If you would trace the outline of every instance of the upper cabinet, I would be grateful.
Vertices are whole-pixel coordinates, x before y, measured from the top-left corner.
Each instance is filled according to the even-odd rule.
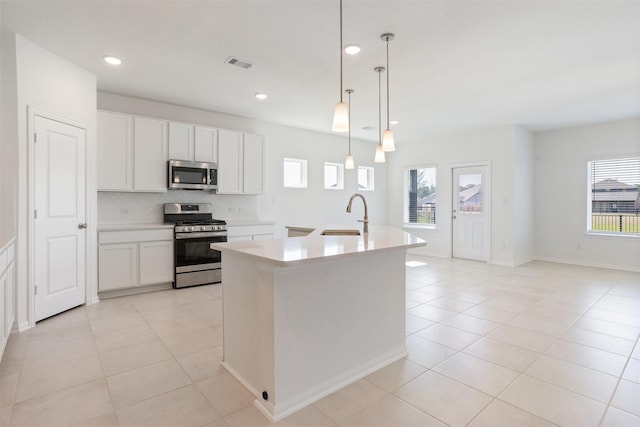
[[[167,192],[167,181],[166,172],[168,156],[167,131],[167,122],[163,120],[128,115],[103,111],[99,111],[97,118],[97,149],[98,161],[97,182],[99,191],[122,191]]]
[[[129,115],[99,111],[97,117],[97,156],[98,160],[97,177],[98,190],[106,191],[131,191],[133,187],[133,117]]]
[[[218,136],[217,129],[193,124],[174,122],[169,122],[169,159],[184,160],[200,162],[210,162],[217,163],[217,152]]]
[[[167,163],[169,159],[216,163],[218,170],[218,194],[260,194],[264,192],[264,136],[192,124],[104,111],[98,111],[97,122],[97,153],[98,157],[97,178],[99,191],[140,192],[167,192]]]
[[[218,165],[218,194],[259,194],[264,192],[264,136],[227,130],[219,130]]]
[[[167,142],[167,122],[163,120],[140,117],[134,117],[134,191],[159,192],[167,192],[167,163],[168,159]]]

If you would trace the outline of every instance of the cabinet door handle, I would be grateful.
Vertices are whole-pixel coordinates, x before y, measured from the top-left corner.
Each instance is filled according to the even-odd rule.
[[[82,223],[78,225],[78,228],[81,229],[85,229],[87,228],[87,224],[86,223]]]

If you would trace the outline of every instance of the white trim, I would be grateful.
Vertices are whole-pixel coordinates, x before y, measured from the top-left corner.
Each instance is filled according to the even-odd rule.
[[[85,219],[93,218],[91,206],[92,196],[92,182],[90,178],[92,169],[91,156],[91,140],[90,125],[52,113],[41,110],[27,105],[27,128],[28,132],[27,139],[27,187],[28,191],[27,202],[27,214],[28,218],[27,231],[27,300],[28,318],[27,322],[23,322],[18,326],[21,331],[35,326],[35,304],[33,279],[35,275],[35,262],[34,223],[33,213],[35,206],[35,156],[34,135],[35,129],[34,122],[36,116],[55,121],[81,129],[85,132]],[[85,304],[92,304],[94,297],[91,293],[93,281],[92,257],[94,243],[92,237],[96,232],[96,224],[92,221],[88,221],[88,227],[85,234]]]
[[[574,260],[561,258],[551,257],[535,257],[534,260],[539,261],[550,262],[564,264],[581,266],[588,267],[600,268],[624,271],[636,272],[640,272],[640,267],[608,264],[600,263],[586,262],[578,260]]]

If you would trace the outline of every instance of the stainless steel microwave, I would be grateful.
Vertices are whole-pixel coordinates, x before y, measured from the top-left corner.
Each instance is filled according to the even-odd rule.
[[[180,160],[168,160],[168,189],[175,189],[202,190],[213,191],[217,190],[217,163],[196,162]]]

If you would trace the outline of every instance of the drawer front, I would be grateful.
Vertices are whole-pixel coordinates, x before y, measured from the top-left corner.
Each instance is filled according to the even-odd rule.
[[[98,240],[99,244],[121,243],[134,242],[173,240],[173,230],[172,228],[165,229],[136,230],[104,231],[98,232]]]

